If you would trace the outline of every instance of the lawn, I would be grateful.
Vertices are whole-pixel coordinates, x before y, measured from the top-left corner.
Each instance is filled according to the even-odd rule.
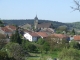
[[[29,57],[25,57],[27,58],[24,60],[45,60],[50,59],[57,58],[58,54],[58,52],[53,52],[55,53],[46,53],[48,54],[42,53],[44,54],[36,53],[28,53],[32,56]]]

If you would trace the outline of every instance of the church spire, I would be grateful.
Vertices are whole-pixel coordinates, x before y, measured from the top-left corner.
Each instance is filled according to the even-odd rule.
[[[38,20],[37,13],[35,19],[36,20]]]

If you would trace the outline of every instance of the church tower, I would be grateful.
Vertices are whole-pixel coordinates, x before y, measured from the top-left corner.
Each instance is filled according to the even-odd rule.
[[[36,14],[36,17],[34,19],[34,29],[37,29],[38,23],[38,18]]]

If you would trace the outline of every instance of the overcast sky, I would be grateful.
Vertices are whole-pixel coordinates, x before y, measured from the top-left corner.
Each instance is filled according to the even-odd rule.
[[[45,19],[49,20],[63,22],[75,22],[80,21],[80,12],[78,11],[71,12],[74,11],[69,7],[71,6],[75,6],[74,2],[72,1],[74,0],[0,0],[0,18],[3,19],[34,19],[34,18],[36,15],[36,13],[39,19],[43,19],[47,20]]]

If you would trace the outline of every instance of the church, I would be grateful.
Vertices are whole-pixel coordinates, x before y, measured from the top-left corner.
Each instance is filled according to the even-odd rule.
[[[50,22],[44,22],[40,23],[40,21],[37,16],[37,14],[33,20],[33,24],[28,24],[28,23],[22,26],[23,29],[27,29],[35,31],[52,31],[54,30],[50,28],[52,28],[52,23]]]

